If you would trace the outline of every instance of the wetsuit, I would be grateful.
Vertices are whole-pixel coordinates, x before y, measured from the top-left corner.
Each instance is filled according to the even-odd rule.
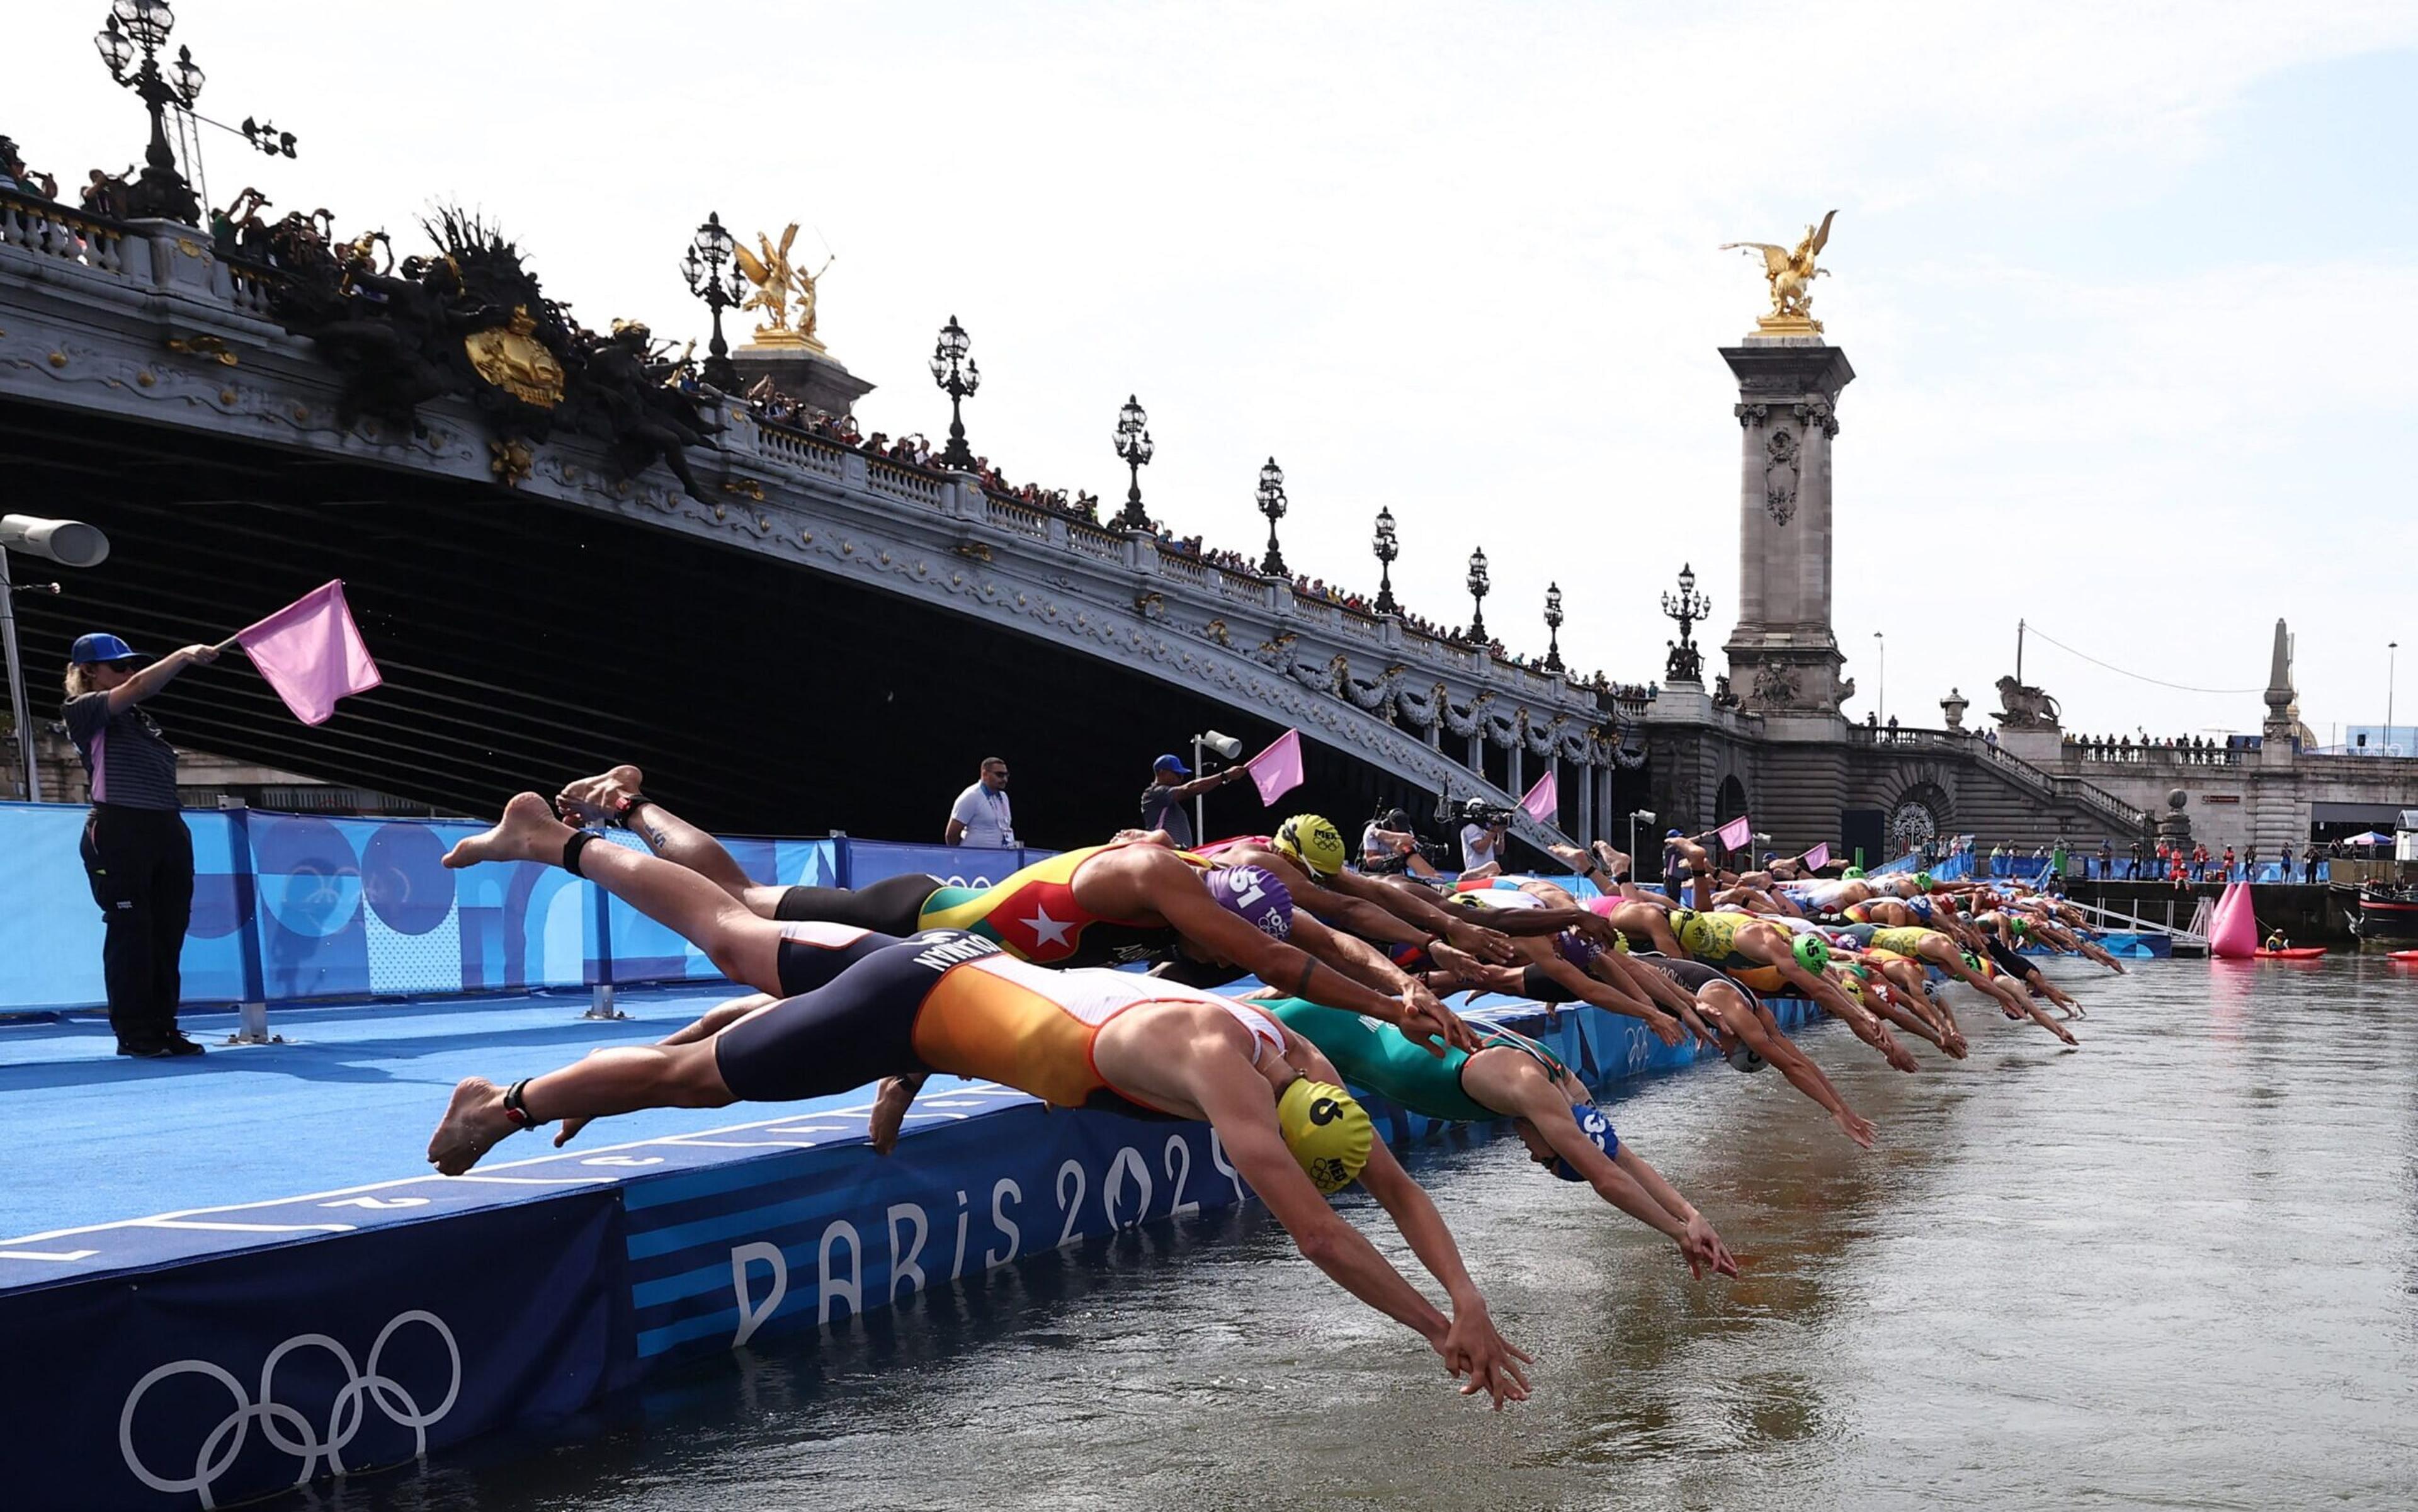
[[[1461,1077],[1471,1054],[1455,1048],[1439,1058],[1392,1026],[1293,998],[1261,1004],[1279,1020],[1316,1046],[1337,1068],[1348,1085],[1378,1094],[1415,1113],[1447,1121],[1482,1122],[1507,1116],[1478,1103],[1464,1091]],[[1481,1049],[1508,1046],[1528,1054],[1555,1080],[1569,1068],[1542,1046],[1508,1030],[1473,1023]]]
[[[1733,976],[1701,962],[1666,956],[1658,953],[1643,952],[1633,954],[1631,958],[1661,971],[1692,995],[1711,982],[1724,982],[1745,993],[1752,1002],[1755,994]]]
[[[1984,935],[1984,946],[1987,956],[1998,970],[2019,982],[2024,981],[2035,968],[2015,951],[2005,944],[1996,934]]]
[[[1871,946],[1917,959],[1922,959],[1921,945],[1924,939],[1934,938],[1949,939],[1941,931],[1922,927],[1877,928],[1869,939]]]
[[[1226,1012],[1253,1036],[1253,1062],[1284,1045],[1282,1032],[1265,1013],[1243,1003],[1132,972],[1043,970],[1006,955],[996,942],[963,930],[931,930],[902,939],[868,935],[840,949],[853,953],[849,963],[819,987],[774,1004],[723,1031],[714,1042],[717,1066],[728,1090],[746,1101],[788,1101],[845,1092],[891,1076],[936,1072],[997,1081],[1058,1106],[1094,1107],[1151,1118],[1179,1117],[1115,1091],[1096,1068],[1092,1049],[1102,1027],[1137,1004],[1173,1000],[1207,1003]]]

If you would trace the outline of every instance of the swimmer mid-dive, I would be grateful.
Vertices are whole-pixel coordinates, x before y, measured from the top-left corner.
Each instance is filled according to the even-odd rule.
[[[1511,1118],[1534,1162],[1563,1180],[1588,1184],[1603,1200],[1673,1240],[1692,1275],[1737,1275],[1737,1264],[1710,1223],[1628,1142],[1619,1138],[1582,1081],[1544,1046],[1505,1028],[1480,1029],[1481,1046],[1474,1055],[1456,1050],[1440,1061],[1405,1040],[1397,1030],[1295,999],[1278,998],[1258,1003],[1308,1041],[1340,1072],[1347,1085],[1368,1090],[1422,1116],[1462,1123]]]
[[[922,927],[967,927],[1041,965],[1079,962],[1115,939],[1152,949],[1186,946],[1201,958],[1231,965],[1303,997],[1373,1016],[1466,1048],[1475,1043],[1467,1025],[1372,948],[1326,929],[1294,909],[1280,884],[1255,867],[1219,869],[1158,846],[1126,846],[1071,852],[1028,868],[991,890],[943,889],[918,902],[878,899],[887,881],[855,894],[828,888],[788,891],[835,894],[856,911],[877,903],[899,917],[894,928],[875,929],[859,917],[824,921],[901,937]],[[745,901],[690,867],[617,846],[560,822],[534,792],[513,798],[496,827],[453,846],[443,863],[456,868],[492,860],[560,864],[693,942],[729,980],[784,997],[805,989],[797,973],[812,957],[794,943],[792,924],[760,917]],[[1321,962],[1314,955],[1349,966],[1350,976]]]
[[[653,1107],[721,1107],[739,1101],[785,1102],[842,1092],[888,1077],[939,1072],[999,1081],[1060,1107],[1091,1107],[1141,1117],[1208,1121],[1233,1166],[1314,1264],[1365,1303],[1421,1335],[1470,1393],[1487,1391],[1496,1404],[1526,1397],[1525,1355],[1499,1336],[1445,1224],[1425,1193],[1399,1166],[1326,1058],[1263,1011],[1202,991],[1125,971],[1036,969],[966,930],[927,930],[907,939],[813,924],[819,985],[784,1000],[730,1005],[716,1029],[683,1043],[611,1048],[508,1088],[474,1077],[458,1084],[427,1151],[440,1173],[462,1174],[509,1134],[559,1119],[586,1120]],[[1453,1312],[1442,1314],[1323,1199],[1356,1179],[1384,1206],[1420,1261],[1446,1291]]]

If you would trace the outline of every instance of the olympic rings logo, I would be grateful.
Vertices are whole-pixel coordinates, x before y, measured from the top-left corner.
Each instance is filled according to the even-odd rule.
[[[234,1465],[257,1418],[263,1437],[277,1448],[301,1459],[295,1486],[309,1482],[323,1458],[331,1474],[347,1472],[341,1454],[363,1426],[367,1401],[374,1401],[391,1422],[415,1433],[415,1455],[425,1455],[427,1428],[443,1418],[455,1403],[463,1383],[461,1353],[451,1329],[432,1312],[412,1309],[399,1314],[377,1334],[362,1370],[344,1345],[326,1334],[302,1334],[279,1344],[263,1361],[256,1403],[233,1373],[209,1361],[183,1360],[158,1367],[141,1379],[130,1393],[121,1414],[118,1439],[127,1466],[145,1486],[167,1494],[198,1493],[201,1508],[214,1508],[213,1485]],[[144,1394],[160,1382],[179,1374],[202,1374],[226,1387],[236,1409],[219,1422],[198,1447],[191,1477],[174,1479],[155,1474],[138,1454],[133,1442],[133,1423]],[[399,1329],[409,1322],[424,1323],[442,1341],[450,1360],[451,1382],[442,1400],[426,1412],[402,1384],[380,1370],[383,1351]],[[330,1404],[324,1440],[303,1412],[274,1398],[275,1374],[282,1360],[298,1350],[324,1349],[341,1364],[347,1378]]]

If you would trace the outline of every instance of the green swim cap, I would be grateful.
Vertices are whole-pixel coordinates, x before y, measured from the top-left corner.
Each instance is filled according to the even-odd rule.
[[[1913,878],[1918,887],[1927,893],[1933,886],[1933,879],[1928,872],[1919,872]]]
[[[1854,880],[1862,879],[1865,876],[1864,870],[1858,866],[1848,866],[1843,874],[1843,880]]]
[[[1798,964],[1807,971],[1818,974],[1826,969],[1830,959],[1830,950],[1827,941],[1814,934],[1800,933],[1796,936],[1792,947],[1792,954]]]

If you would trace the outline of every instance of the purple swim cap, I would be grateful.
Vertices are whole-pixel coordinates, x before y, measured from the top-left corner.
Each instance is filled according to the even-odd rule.
[[[1562,930],[1555,938],[1556,946],[1564,960],[1584,971],[1601,953],[1602,947],[1597,939],[1576,928]]]
[[[1209,869],[1202,879],[1211,896],[1218,905],[1277,940],[1289,939],[1292,928],[1293,906],[1288,887],[1269,870],[1254,864]]]

